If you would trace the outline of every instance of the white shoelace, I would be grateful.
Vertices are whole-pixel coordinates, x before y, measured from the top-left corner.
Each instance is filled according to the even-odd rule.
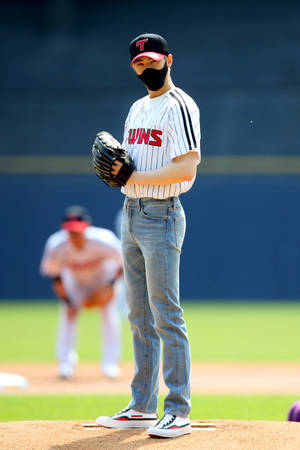
[[[157,425],[158,426],[162,428],[163,428],[173,423],[176,418],[176,416],[174,415],[170,415],[168,414],[164,416]]]
[[[113,415],[113,416],[117,416],[130,410],[132,408],[127,407],[126,408]]]

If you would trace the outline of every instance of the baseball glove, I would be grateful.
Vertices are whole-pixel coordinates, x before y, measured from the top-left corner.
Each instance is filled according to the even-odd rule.
[[[107,185],[113,187],[119,187],[125,185],[135,168],[134,163],[129,154],[111,134],[105,131],[97,133],[92,149],[92,162],[98,177]],[[113,175],[111,170],[112,166],[115,161],[120,161],[122,165],[119,171],[116,175]]]
[[[112,285],[108,284],[99,289],[94,293],[84,300],[83,305],[84,308],[91,308],[98,307],[102,308],[106,306],[112,299],[114,294],[114,288]]]

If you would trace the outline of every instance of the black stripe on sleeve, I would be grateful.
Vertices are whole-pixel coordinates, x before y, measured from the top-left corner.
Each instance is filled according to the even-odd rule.
[[[182,100],[185,106],[187,114],[190,127],[190,128],[192,135],[193,142],[194,146],[193,148],[197,148],[197,144],[194,132],[192,123],[191,116],[186,103],[183,96],[182,95],[176,88],[175,90],[178,95]]]
[[[192,148],[190,138],[188,133],[186,120],[183,107],[180,98],[177,97],[174,92],[171,92],[170,95],[171,95],[176,99],[179,104],[183,119],[184,127],[188,143],[190,151]]]

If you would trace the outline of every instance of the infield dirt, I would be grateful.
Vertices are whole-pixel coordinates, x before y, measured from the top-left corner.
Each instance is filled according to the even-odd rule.
[[[192,434],[174,439],[160,439],[150,438],[145,430],[114,430],[103,428],[95,428],[87,429],[83,427],[83,421],[60,421],[18,422],[0,423],[0,450],[47,450],[118,450],[151,449],[230,450],[299,450],[300,436],[300,428],[299,423],[291,422],[243,421],[222,421],[216,420],[214,429],[193,429]],[[193,424],[198,424],[194,420]]]
[[[300,364],[261,364],[239,363],[232,364],[226,363],[192,364],[192,393],[219,394],[290,394],[300,393]],[[130,384],[133,373],[133,364],[123,364],[121,376],[115,380],[110,380],[100,374],[100,365],[93,363],[89,364],[83,363],[78,364],[75,376],[70,380],[58,380],[57,375],[57,369],[54,364],[18,363],[0,363],[0,372],[14,373],[26,377],[29,382],[28,387],[24,390],[17,391],[11,390],[1,391],[5,393],[26,393],[30,394],[73,393],[83,394],[98,393],[130,393]],[[166,390],[161,376],[161,392],[165,394]]]
[[[82,421],[47,421],[5,422],[0,423],[0,450],[7,450],[114,450],[152,449],[231,450],[300,450],[300,424],[295,422],[214,420],[210,418],[192,422],[194,431],[190,435],[174,439],[151,439],[144,430],[112,430],[100,427],[85,428]],[[194,364],[192,368],[192,384],[194,393],[230,393],[234,394],[253,393],[275,394],[300,393],[300,364]],[[1,363],[0,372],[9,372],[25,376],[29,382],[27,389],[12,390],[8,389],[2,390],[0,395],[34,394],[79,393],[129,393],[130,382],[133,372],[132,364],[123,364],[121,377],[113,381],[101,376],[99,364],[78,364],[75,377],[70,380],[58,380],[55,364],[29,364]],[[210,428],[197,428],[198,424],[209,421],[216,425]],[[161,393],[166,392],[165,386],[161,382]]]

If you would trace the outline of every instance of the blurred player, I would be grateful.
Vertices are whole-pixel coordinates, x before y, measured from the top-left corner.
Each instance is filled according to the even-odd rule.
[[[77,360],[76,345],[78,314],[81,308],[99,307],[102,315],[103,337],[103,355],[102,368],[103,374],[111,378],[115,378],[119,375],[120,343],[121,333],[118,303],[120,294],[120,278],[122,274],[122,261],[120,241],[111,230],[91,226],[92,221],[85,208],[78,206],[67,207],[61,226],[61,230],[51,235],[46,242],[40,269],[42,274],[51,278],[53,289],[58,298],[62,300],[61,315],[58,329],[57,342],[57,356],[59,363],[59,377],[64,378],[72,378]]]

